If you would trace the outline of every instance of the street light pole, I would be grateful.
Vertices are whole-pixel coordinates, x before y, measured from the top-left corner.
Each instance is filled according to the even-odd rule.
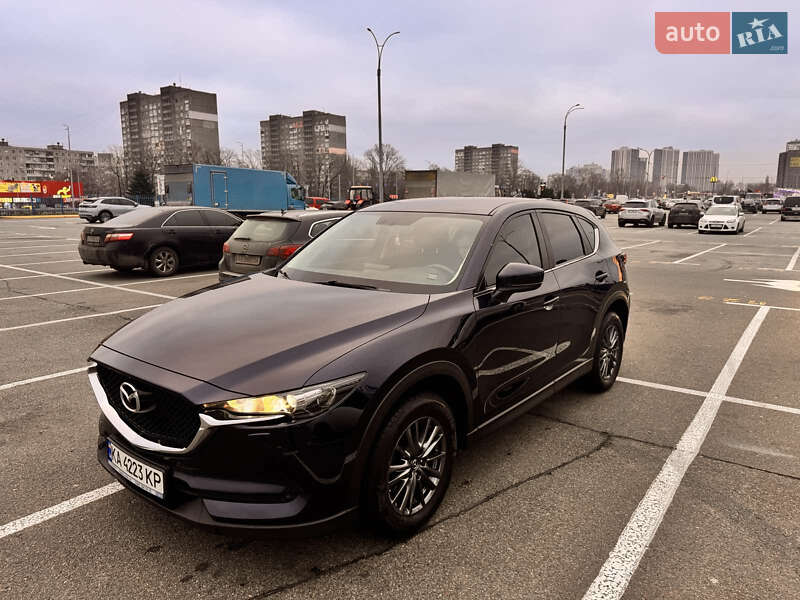
[[[67,134],[68,148],[68,153],[67,157],[70,182],[70,195],[71,199],[74,199],[74,192],[73,175],[71,161],[72,163],[71,150],[71,142],[70,129],[69,125],[65,124],[64,128]]]
[[[240,141],[236,142],[240,145],[241,153],[241,162],[243,167],[244,167],[245,161],[244,147],[243,142]]]
[[[381,61],[383,49],[388,41],[391,37],[400,33],[399,31],[392,33],[385,38],[383,43],[379,43],[377,38],[370,27],[365,28],[370,32],[375,42],[378,56],[377,71],[377,92],[378,114],[378,142],[379,182],[378,201],[383,203],[384,197],[384,172],[382,138],[382,123],[381,100]]]
[[[565,114],[563,127],[562,148],[562,162],[561,183],[560,200],[564,201],[564,189],[565,167],[565,149],[566,141],[567,119],[570,113],[576,110],[581,110],[584,108],[579,103],[570,107]]]
[[[647,159],[645,172],[644,176],[645,190],[644,196],[647,197],[648,187],[648,175],[650,160],[651,155],[652,151],[648,151],[640,147],[636,147],[638,151],[642,151],[646,153],[648,158]]]

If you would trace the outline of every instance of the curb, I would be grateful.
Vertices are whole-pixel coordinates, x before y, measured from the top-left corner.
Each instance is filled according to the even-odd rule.
[[[0,219],[33,219],[56,218],[77,218],[80,216],[77,214],[64,214],[60,215],[22,215],[4,216],[0,216]]]

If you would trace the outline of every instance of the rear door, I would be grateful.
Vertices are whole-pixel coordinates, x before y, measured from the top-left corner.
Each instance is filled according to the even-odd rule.
[[[227,209],[229,208],[228,174],[224,171],[220,171],[210,170],[210,195],[211,207]]]
[[[201,214],[201,210],[193,209],[182,209],[172,214],[161,226],[167,240],[177,248],[181,264],[185,266],[191,265],[206,264],[213,262],[212,256],[216,256],[216,237],[211,227],[207,225]]]
[[[241,224],[242,220],[226,212],[218,210],[204,210],[200,213],[211,230],[211,234],[214,239],[214,245],[209,246],[209,259],[213,262],[218,262],[222,255],[222,246],[231,236]]]
[[[558,297],[553,316],[557,320],[559,333],[556,359],[559,375],[580,365],[589,355],[595,320],[606,291],[611,284],[606,260],[598,254],[599,234],[596,225],[584,218],[557,211],[541,211],[536,213],[545,233],[554,266],[553,270],[558,286]]]

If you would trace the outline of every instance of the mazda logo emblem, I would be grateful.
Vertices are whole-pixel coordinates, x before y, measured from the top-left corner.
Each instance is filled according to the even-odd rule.
[[[123,405],[129,412],[136,413],[145,413],[154,409],[155,405],[144,407],[142,405],[142,397],[151,395],[147,392],[139,391],[131,383],[123,382],[119,389],[120,399]]]

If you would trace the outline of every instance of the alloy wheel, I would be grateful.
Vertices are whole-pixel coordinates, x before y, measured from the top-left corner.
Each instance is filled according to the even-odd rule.
[[[620,362],[621,348],[621,335],[617,326],[613,323],[609,323],[603,333],[600,343],[599,368],[599,374],[602,379],[607,380],[611,378]]]
[[[447,440],[444,429],[435,418],[427,416],[414,420],[399,437],[392,452],[387,473],[387,491],[389,502],[398,513],[404,516],[408,516],[418,513],[430,502],[436,492],[444,474],[447,449]]]
[[[155,269],[161,273],[171,273],[175,268],[176,263],[174,254],[166,250],[161,250],[155,255],[154,264]]]

